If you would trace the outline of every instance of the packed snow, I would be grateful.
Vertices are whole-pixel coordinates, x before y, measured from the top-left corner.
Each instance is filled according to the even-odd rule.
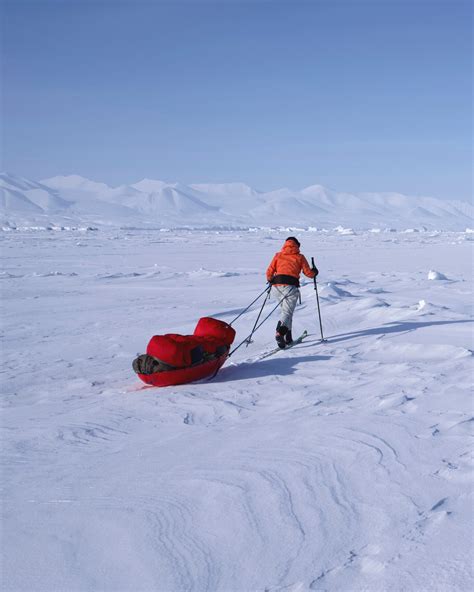
[[[320,272],[318,283],[325,343],[321,343],[313,282],[306,280],[294,322],[295,336],[307,329],[310,336],[298,346],[261,360],[261,354],[274,347],[275,314],[256,332],[252,345],[238,349],[213,380],[162,389],[146,387],[133,373],[131,363],[153,334],[171,332],[190,333],[199,317],[211,315],[229,322],[265,288],[265,268],[288,234],[274,230],[227,231],[90,228],[81,216],[80,230],[71,222],[68,232],[48,232],[30,227],[2,233],[3,381],[2,589],[8,591],[194,591],[464,592],[473,588],[472,387],[472,232],[369,232],[394,225],[378,223],[354,232],[314,229],[298,232],[304,254],[315,257]],[[17,199],[15,191],[39,207],[63,208],[62,200],[90,204],[98,188],[70,181],[75,195],[43,186],[16,185],[6,199]],[[235,323],[237,344],[249,334],[258,311],[259,302]],[[142,186],[178,204],[181,188],[165,190],[148,182]],[[130,208],[137,195],[126,189],[119,207]],[[339,220],[331,228],[356,229],[356,223]],[[218,189],[206,206],[221,208]],[[432,281],[431,274],[444,274],[450,280]]]
[[[338,192],[316,184],[301,190],[285,188],[266,192],[257,190],[243,183],[195,184],[168,183],[160,180],[144,179],[133,184],[114,187],[76,175],[57,176],[37,182],[3,172],[0,176],[0,221],[3,228],[43,227],[48,228],[75,228],[87,226],[108,226],[162,228],[167,227],[247,229],[253,227],[290,227],[335,230],[341,234],[350,235],[361,229],[379,231],[392,229],[413,232],[432,230],[470,230],[474,219],[474,209],[470,203],[454,200],[443,200],[427,197],[407,196],[396,193],[356,193]]]

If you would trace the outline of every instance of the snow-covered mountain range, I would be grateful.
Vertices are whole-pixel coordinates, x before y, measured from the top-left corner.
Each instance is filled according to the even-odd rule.
[[[8,173],[0,173],[0,221],[4,227],[60,225],[61,226],[93,225],[164,227],[270,227],[333,228],[340,225],[356,229],[385,228],[389,227],[397,229],[418,228],[449,230],[462,230],[473,225],[474,209],[470,203],[425,197],[408,196],[396,193],[353,193],[337,192],[316,184],[301,190],[281,189],[268,192],[258,191],[242,183],[208,184],[193,184],[167,183],[159,180],[145,179],[133,184],[114,187],[76,175],[58,176],[38,182]]]

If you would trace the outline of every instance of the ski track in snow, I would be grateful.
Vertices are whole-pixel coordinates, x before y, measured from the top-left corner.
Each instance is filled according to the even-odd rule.
[[[2,413],[3,590],[13,591],[91,590],[130,591],[269,591],[383,592],[464,591],[472,588],[472,427],[472,314],[471,243],[450,232],[431,235],[366,233],[351,235],[314,233],[302,235],[303,253],[315,256],[320,271],[319,290],[326,342],[321,344],[312,281],[302,287],[302,300],[295,313],[295,335],[305,328],[311,333],[302,344],[259,361],[258,356],[272,346],[276,315],[256,335],[251,347],[241,347],[213,380],[164,389],[147,388],[134,377],[130,362],[154,333],[191,332],[199,316],[211,315],[229,321],[264,288],[264,269],[286,235],[266,232],[179,232],[161,241],[159,232],[103,231],[86,238],[79,233],[50,237],[40,233],[12,233],[4,238]],[[237,343],[250,332],[259,304],[237,322]],[[434,264],[444,278],[434,282],[427,277]]]

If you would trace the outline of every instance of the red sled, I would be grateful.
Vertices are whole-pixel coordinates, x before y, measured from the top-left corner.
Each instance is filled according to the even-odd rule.
[[[215,375],[226,360],[229,355],[230,346],[235,337],[235,330],[225,322],[210,317],[200,318],[193,335],[182,335],[176,334],[156,335],[151,338],[148,344],[146,354],[139,355],[133,362],[133,367],[139,378],[147,384],[159,387],[190,383],[199,380]]]
[[[163,387],[184,384],[193,382],[210,377],[217,373],[228,357],[228,353],[220,357],[198,365],[174,370],[159,372],[145,375],[137,373],[137,376],[146,384],[158,387]]]

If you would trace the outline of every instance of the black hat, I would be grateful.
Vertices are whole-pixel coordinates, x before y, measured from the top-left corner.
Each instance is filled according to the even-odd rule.
[[[300,243],[297,238],[296,238],[292,236],[286,239],[286,241],[292,241],[299,247],[300,247]]]

